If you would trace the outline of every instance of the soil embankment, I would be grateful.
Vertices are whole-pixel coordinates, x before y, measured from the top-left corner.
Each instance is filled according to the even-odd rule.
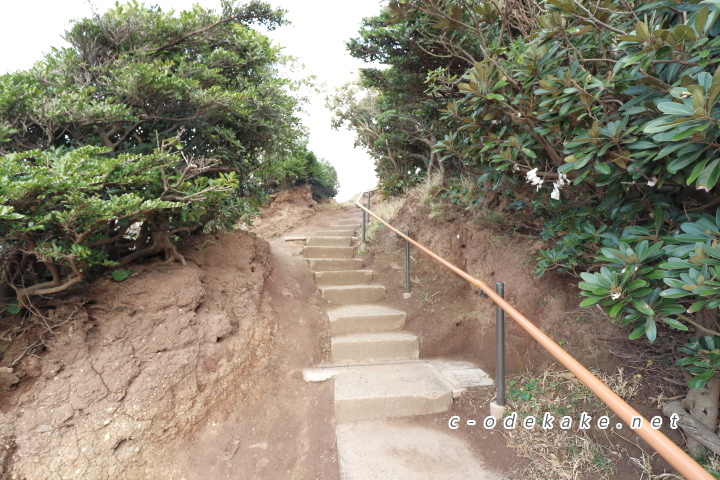
[[[583,363],[594,365],[608,358],[596,343],[596,333],[609,334],[606,317],[578,307],[579,299],[578,290],[569,277],[551,272],[539,279],[534,272],[534,258],[542,244],[536,237],[526,237],[505,233],[460,209],[445,208],[440,216],[435,213],[429,204],[409,195],[392,224],[402,231],[409,230],[411,237],[455,265],[492,286],[499,281],[505,283],[505,298]],[[407,328],[423,336],[422,351],[424,356],[466,357],[492,372],[495,361],[495,304],[483,298],[465,281],[415,249],[411,250],[412,299],[402,301],[402,294],[405,290],[405,242],[384,228],[368,243],[366,259],[374,267],[376,276],[386,287],[389,299],[396,299],[396,306],[408,311]],[[552,361],[550,355],[543,351],[513,320],[506,321],[507,373],[519,373]]]
[[[0,392],[1,478],[24,480],[39,479],[125,479],[316,478],[337,479],[330,384],[305,384],[301,370],[320,361],[322,353],[317,337],[323,323],[320,312],[306,307],[315,290],[302,260],[293,257],[292,244],[271,249],[269,243],[244,230],[224,235],[195,238],[181,247],[188,266],[157,261],[132,267],[135,273],[123,283],[100,280],[85,292],[64,300],[32,321],[53,332],[44,331],[44,346],[32,349],[12,370],[2,370],[18,382]],[[32,337],[10,345],[0,365],[6,368],[32,342]],[[305,205],[298,217],[307,219],[314,212]]]

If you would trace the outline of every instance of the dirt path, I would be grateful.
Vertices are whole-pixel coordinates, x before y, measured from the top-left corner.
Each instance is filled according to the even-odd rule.
[[[0,390],[0,475],[0,480],[71,479],[105,480],[126,479],[178,480],[263,479],[338,479],[331,383],[305,383],[301,371],[322,361],[326,318],[316,306],[319,299],[304,260],[298,255],[302,246],[275,238],[271,245],[239,230],[225,235],[198,237],[182,247],[188,266],[156,260],[132,266],[135,273],[122,284],[103,279],[47,311],[44,321],[57,326],[41,348],[34,349],[13,369],[6,368],[36,338],[34,330],[11,346],[0,363],[0,367],[13,373],[14,383]],[[311,210],[305,223],[326,221]],[[326,208],[331,217],[336,209]]]
[[[302,245],[277,238],[270,241],[273,270],[266,283],[266,293],[279,322],[273,338],[273,368],[257,383],[244,408],[232,411],[224,422],[212,421],[191,440],[184,445],[170,470],[171,478],[214,480],[229,478],[258,479],[320,479],[335,480],[339,478],[334,428],[332,383],[305,383],[301,371],[320,363],[323,357],[321,337],[327,336],[326,319],[317,305],[320,300],[306,264],[300,255]],[[301,235],[308,228],[328,222],[339,212],[330,210],[309,220],[297,230],[288,231],[288,235]]]

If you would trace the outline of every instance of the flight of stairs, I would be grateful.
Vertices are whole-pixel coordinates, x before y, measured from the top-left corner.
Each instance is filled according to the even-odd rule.
[[[467,387],[490,386],[494,384],[486,373],[471,363],[446,360],[420,358],[420,341],[415,334],[402,330],[406,320],[406,312],[378,304],[386,294],[384,286],[373,283],[373,271],[363,267],[363,259],[354,257],[353,243],[360,226],[357,217],[353,215],[307,238],[304,254],[322,296],[327,302],[331,349],[330,363],[303,372],[307,381],[323,381],[334,377],[334,395],[337,449],[341,480],[503,480],[503,476],[486,468],[466,444],[455,436],[452,430],[421,427],[402,417],[443,413],[451,410],[453,399]]]
[[[372,283],[373,271],[363,268],[363,260],[354,256],[353,237],[361,227],[357,219],[347,219],[307,238],[303,254],[314,274],[315,280],[323,298],[332,304],[328,311],[331,340],[331,360],[335,381],[335,417],[337,423],[351,422],[445,412],[452,408],[453,390],[429,364],[419,360],[419,339],[415,334],[402,330],[406,316],[405,312],[375,304],[385,296],[385,286]]]

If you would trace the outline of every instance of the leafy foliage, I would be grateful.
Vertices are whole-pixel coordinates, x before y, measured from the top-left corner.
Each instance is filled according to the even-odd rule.
[[[331,198],[337,195],[339,186],[336,169],[327,161],[319,158],[303,144],[294,149],[289,155],[285,155],[277,161],[266,163],[261,170],[263,177],[263,184],[268,191],[274,191],[302,184],[310,185],[314,198]]]
[[[687,370],[695,375],[689,382],[690,388],[700,389],[706,385],[720,369],[720,336],[705,336],[698,338],[692,337],[689,343],[679,349],[690,356],[678,360],[677,364],[685,367]]]
[[[174,238],[187,232],[232,229],[240,219],[250,219],[265,193],[256,173],[269,159],[276,163],[305,143],[305,132],[295,115],[299,100],[292,96],[293,84],[277,74],[277,65],[285,60],[268,38],[248,26],[256,23],[271,29],[284,23],[283,12],[255,0],[243,6],[224,1],[222,13],[196,6],[179,14],[133,1],[91,18],[78,20],[65,35],[70,47],[54,50],[30,70],[0,75],[0,286],[11,286],[23,306],[32,295],[54,294],[84,280],[94,268],[128,264],[146,256],[164,253],[167,258],[185,262],[172,243]]]
[[[451,173],[477,178],[477,185],[492,189],[545,225],[541,236],[554,244],[539,253],[538,274],[554,268],[582,275],[583,307],[598,305],[620,324],[629,327],[630,337],[654,340],[660,335],[695,329],[712,335],[720,302],[718,187],[720,176],[720,6],[716,1],[668,1],[629,3],[623,0],[549,0],[544,4],[530,0],[471,2],[464,0],[396,0],[366,25],[373,25],[373,36],[361,31],[367,57],[374,55],[391,64],[390,73],[413,66],[416,77],[424,77],[424,87],[408,86],[416,97],[444,101],[439,117],[417,116],[421,130],[438,136],[433,149],[438,163]],[[413,31],[412,42],[396,41],[397,31]],[[386,96],[392,94],[392,83],[374,85]],[[527,182],[536,188],[533,200],[527,202]],[[358,39],[350,45],[353,52],[360,51]],[[391,181],[393,175],[381,173],[381,180]],[[382,116],[373,118],[381,126]]]
[[[133,270],[129,269],[125,270],[126,269],[115,269],[112,273],[112,277],[113,281],[118,282],[122,282],[126,280],[128,278],[134,273]]]

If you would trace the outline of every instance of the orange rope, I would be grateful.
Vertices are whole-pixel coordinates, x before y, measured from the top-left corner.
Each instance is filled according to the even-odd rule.
[[[713,476],[709,473],[684,451],[660,431],[651,427],[650,423],[606,385],[506,301],[484,282],[473,277],[467,273],[418,243],[390,225],[359,202],[364,193],[355,201],[357,205],[396,234],[482,291],[498,305],[553,356],[572,373],[629,426],[633,425],[633,419],[641,418],[641,426],[633,430],[681,474],[689,480],[714,480]]]

